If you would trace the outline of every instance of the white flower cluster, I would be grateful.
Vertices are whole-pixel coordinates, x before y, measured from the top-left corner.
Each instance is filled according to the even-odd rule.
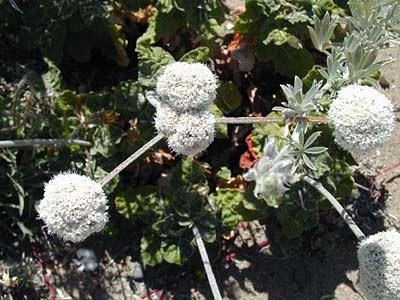
[[[216,97],[217,83],[216,77],[206,65],[199,63],[176,62],[167,66],[163,74],[158,78],[156,90],[161,99],[161,104],[167,105],[178,112],[183,112],[187,111],[208,109]]]
[[[361,242],[358,252],[358,256],[360,273],[360,286],[364,294],[368,300],[394,300],[399,299],[400,295],[400,234],[394,230],[391,230],[373,235]]]
[[[243,176],[246,181],[256,181],[254,192],[255,197],[263,199],[269,203],[274,203],[269,200],[278,199],[288,190],[288,184],[293,180],[293,176],[289,173],[293,162],[289,159],[285,159],[287,149],[286,147],[279,152],[278,151],[275,138],[269,138],[266,142],[263,149],[263,155],[256,163],[253,168],[249,169]]]
[[[69,173],[58,174],[45,185],[44,196],[37,208],[40,217],[45,223],[49,233],[54,234],[66,241],[79,242],[85,239],[92,234],[103,230],[108,221],[107,204],[107,198],[100,184],[85,176]]]
[[[335,141],[344,149],[355,154],[361,154],[376,150],[384,145],[388,140],[392,133],[394,125],[394,119],[393,106],[389,99],[383,94],[371,87],[358,85],[355,84],[347,86],[339,91],[338,98],[334,99],[329,110],[328,115],[334,126],[335,132]]]
[[[157,110],[155,118],[155,125],[157,132],[167,138],[169,147],[178,154],[189,155],[195,155],[203,151],[210,145],[214,138],[215,134],[215,117],[209,112],[209,108],[216,96],[217,84],[217,79],[208,67],[200,63],[196,63],[176,62],[166,67],[165,72],[157,79],[157,92],[160,97],[160,103],[154,103]]]

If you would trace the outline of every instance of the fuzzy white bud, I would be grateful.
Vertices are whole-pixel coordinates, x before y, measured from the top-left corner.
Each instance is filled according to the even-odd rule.
[[[160,97],[161,104],[168,105],[177,112],[181,112],[207,109],[212,103],[216,97],[217,83],[216,77],[206,65],[199,63],[176,62],[167,66],[163,74],[158,77],[156,89],[157,92]]]
[[[102,231],[108,221],[107,204],[107,199],[101,185],[88,177],[76,174],[65,173],[63,174],[58,174],[45,185],[44,196],[37,208],[40,217],[45,223],[50,234],[54,234],[66,241],[79,242],[85,239],[93,233]]]
[[[335,142],[350,153],[359,154],[367,153],[380,148],[387,142],[393,132],[394,120],[393,106],[389,99],[383,94],[371,87],[358,85],[348,85],[339,91],[338,98],[334,99],[329,110],[328,115],[335,129]]]
[[[175,130],[173,134],[168,137],[168,144],[171,149],[178,154],[187,155],[195,155],[200,153],[207,149],[214,139],[215,133],[215,118],[208,110],[203,112],[195,113],[184,113],[180,115],[175,125]]]
[[[360,273],[360,286],[362,291],[368,300],[399,300],[400,290],[400,233],[393,230],[384,232],[381,232],[371,236],[361,242],[358,252],[358,256]]]

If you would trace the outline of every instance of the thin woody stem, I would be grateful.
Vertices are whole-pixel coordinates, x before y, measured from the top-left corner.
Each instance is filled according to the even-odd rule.
[[[160,141],[163,137],[162,135],[157,135],[139,149],[136,151],[124,161],[116,167],[98,183],[103,187],[108,183],[116,176],[138,158],[153,146]]]
[[[27,147],[33,147],[52,146],[56,146],[60,147],[65,145],[66,144],[76,144],[82,146],[91,147],[92,143],[88,141],[76,139],[67,139],[69,140],[63,139],[26,139],[24,140],[6,140],[0,141],[0,148],[4,148]]]
[[[286,117],[288,118],[280,117],[224,117],[216,119],[216,123],[223,124],[241,124],[264,123],[286,123],[299,122],[322,123],[330,123],[329,119],[326,117]]]
[[[196,242],[198,248],[202,259],[203,264],[208,280],[213,296],[215,300],[222,300],[222,296],[221,296],[215,276],[212,269],[206,249],[200,233],[197,227],[193,225],[192,229]]]
[[[322,184],[316,181],[310,177],[304,175],[300,178],[306,182],[308,183],[316,189],[323,195],[326,197],[329,202],[330,202],[340,215],[347,224],[357,238],[361,241],[366,238],[365,234],[364,234],[351,217],[346,211],[343,207],[329,191],[324,188]]]

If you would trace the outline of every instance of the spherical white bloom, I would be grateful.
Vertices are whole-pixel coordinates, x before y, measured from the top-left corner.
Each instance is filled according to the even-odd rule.
[[[65,174],[58,174],[45,185],[44,197],[40,202],[37,209],[40,217],[45,223],[49,233],[54,234],[63,239],[74,242],[78,242],[85,239],[93,233],[102,231],[108,221],[107,207],[107,199],[101,185],[88,177],[76,174],[63,173]]]
[[[166,137],[170,136],[176,132],[176,125],[178,121],[179,117],[178,113],[176,111],[165,105],[161,105],[157,107],[155,118],[154,117],[155,122],[155,126],[158,133]]]
[[[206,65],[199,63],[176,62],[167,66],[164,73],[158,77],[156,90],[159,96],[161,97],[160,102],[169,106],[179,112],[207,109],[209,105],[213,102],[216,96],[217,84],[217,80],[215,76]]]
[[[334,126],[335,130],[335,141],[343,148],[354,154],[361,154],[376,150],[387,142],[392,133],[394,125],[394,119],[393,106],[390,101],[386,96],[375,89],[367,86],[353,85],[349,85],[339,91],[338,96],[332,103],[328,115]]]
[[[400,296],[400,233],[393,230],[384,232],[373,235],[361,242],[358,252],[358,256],[360,273],[360,286],[364,294],[368,300],[397,300]]]
[[[246,181],[256,181],[256,185],[254,191],[254,195],[256,198],[263,199],[270,205],[274,205],[275,201],[274,200],[281,198],[288,189],[288,184],[293,180],[293,176],[290,173],[290,169],[292,165],[292,161],[284,158],[288,148],[286,147],[278,152],[275,138],[269,138],[266,142],[263,149],[263,156],[255,163],[254,167],[248,170],[243,176]]]
[[[215,118],[208,110],[203,112],[193,113],[184,113],[179,116],[179,121],[177,122],[174,134],[168,137],[168,144],[171,149],[178,154],[188,155],[196,155],[207,149],[214,139],[215,133]]]

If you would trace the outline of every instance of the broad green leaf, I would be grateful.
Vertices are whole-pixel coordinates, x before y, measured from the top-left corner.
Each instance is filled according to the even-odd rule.
[[[205,171],[203,167],[197,162],[192,158],[189,157],[181,160],[177,165],[173,172],[173,175],[171,183],[173,189],[187,188],[191,188],[195,185],[199,185],[203,186],[207,185],[207,181],[205,175]]]
[[[143,186],[136,188],[127,190],[115,197],[115,200],[114,200],[117,212],[125,217],[125,218],[134,220],[138,219],[147,224],[152,224],[158,220],[163,216],[163,212],[162,205],[166,205],[170,202],[168,199],[160,195],[159,189],[154,186]]]
[[[179,61],[191,63],[202,62],[200,63],[205,63],[209,60],[210,56],[210,51],[208,47],[198,47],[184,54],[179,60]]]
[[[171,54],[159,47],[150,47],[142,50],[138,66],[139,72],[139,76],[138,80],[141,85],[150,88],[154,88],[156,83],[156,78],[161,75],[163,71],[165,66],[174,62],[175,61]]]
[[[161,242],[160,238],[157,237],[148,233],[149,232],[145,232],[141,239],[141,254],[142,260],[145,265],[154,266],[161,263],[162,262],[164,257],[164,253],[162,248],[161,246]]]
[[[56,105],[63,111],[72,111],[81,100],[81,98],[75,91],[67,90],[63,90],[58,96],[56,100]]]
[[[236,87],[232,81],[227,81],[229,82],[220,82],[216,99],[215,103],[218,107],[224,114],[228,114],[232,112],[240,106],[242,102],[243,98],[241,94]]]
[[[313,67],[314,61],[309,51],[305,49],[296,49],[286,44],[281,46],[271,45],[266,46],[257,43],[255,47],[256,55],[261,61],[272,62],[275,67],[275,71],[281,74],[286,76],[293,77],[297,75],[301,77],[305,76],[309,70]],[[292,63],[296,60],[296,64]]]
[[[180,265],[182,264],[182,259],[179,245],[175,244],[171,244],[169,245],[163,249],[163,259],[169,263]]]

